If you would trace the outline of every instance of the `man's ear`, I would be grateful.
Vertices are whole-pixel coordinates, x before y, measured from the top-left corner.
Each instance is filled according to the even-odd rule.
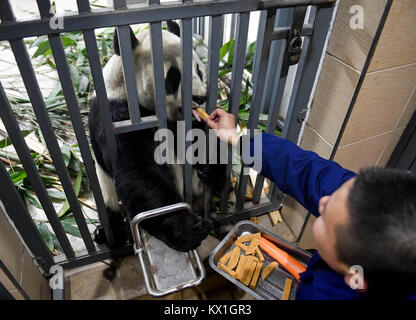
[[[167,27],[168,31],[180,37],[180,26],[176,22],[171,20],[167,20]]]
[[[119,42],[118,32],[117,28],[115,28],[113,36],[113,46],[114,54],[118,55],[118,56],[120,55],[120,51]],[[132,50],[135,50],[139,43],[131,27],[129,27]]]
[[[344,280],[347,285],[352,289],[362,293],[367,291],[368,286],[366,281],[364,277],[364,273],[360,271],[353,267],[351,267],[349,272],[344,275]]]

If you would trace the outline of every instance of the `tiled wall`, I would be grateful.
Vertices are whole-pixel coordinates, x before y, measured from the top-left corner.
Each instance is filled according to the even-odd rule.
[[[50,299],[50,290],[47,282],[43,277],[34,263],[28,252],[17,235],[15,231],[6,218],[5,214],[0,205],[0,259],[29,298],[34,300],[43,299]],[[16,299],[23,300],[24,296],[19,292],[17,288],[0,268],[0,281],[3,285],[12,295]]]
[[[346,168],[356,171],[363,167],[371,165],[385,166],[391,154],[413,113],[416,109],[416,96],[415,92],[416,80],[416,39],[415,35],[416,29],[416,2],[412,0],[394,0],[388,17],[355,105],[352,112],[334,159]]]
[[[414,35],[416,30],[416,0],[394,0],[375,52],[354,106],[335,154],[334,160],[350,170],[358,171],[362,167],[372,165],[385,166],[405,127],[416,108],[416,39]],[[329,158],[332,153],[361,75],[388,0],[340,0],[336,17],[311,108],[305,126],[300,145],[304,149],[314,151],[324,158]],[[294,232],[299,235],[307,212],[289,196],[282,211],[284,218]],[[364,29],[352,30],[348,24],[352,16],[350,9],[352,5],[360,5],[364,10]],[[308,223],[299,245],[307,248],[314,247],[311,231],[313,216]]]

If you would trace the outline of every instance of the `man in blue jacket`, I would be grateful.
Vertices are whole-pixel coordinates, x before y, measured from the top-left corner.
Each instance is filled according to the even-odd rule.
[[[317,245],[317,249],[301,278],[296,297],[298,299],[351,299],[374,298],[393,298],[416,299],[416,178],[413,174],[397,170],[377,168],[363,169],[358,175],[341,167],[337,163],[321,158],[315,153],[303,150],[291,142],[269,134],[263,134],[250,139],[250,148],[252,152],[256,143],[261,143],[262,174],[276,184],[281,191],[292,196],[314,215],[318,217],[313,226],[313,235]],[[218,108],[210,116],[206,123],[214,129],[220,138],[234,144],[239,140],[235,127],[234,116]]]

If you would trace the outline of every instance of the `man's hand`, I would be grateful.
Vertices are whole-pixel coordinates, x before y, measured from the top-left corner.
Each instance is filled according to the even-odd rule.
[[[210,117],[206,121],[207,125],[211,128],[215,130],[216,135],[222,140],[230,144],[236,145],[238,143],[239,137],[236,130],[235,121],[235,117],[231,114],[226,112],[221,109],[217,109],[211,113]]]

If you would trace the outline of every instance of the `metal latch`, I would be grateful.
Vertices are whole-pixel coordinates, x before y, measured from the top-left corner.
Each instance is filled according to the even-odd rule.
[[[297,64],[299,61],[302,49],[302,40],[301,35],[298,29],[295,29],[294,32],[293,36],[289,41],[286,52],[286,62],[289,66]]]

